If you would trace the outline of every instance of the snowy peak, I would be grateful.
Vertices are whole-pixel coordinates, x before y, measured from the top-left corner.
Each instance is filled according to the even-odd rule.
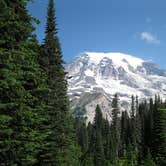
[[[133,66],[131,67],[136,68],[141,65],[144,61],[142,59],[134,57],[133,56],[121,53],[101,53],[91,52],[87,52],[82,56],[87,56],[89,58],[89,62],[93,63],[97,65],[98,64],[102,61],[108,61],[106,60],[111,59],[113,63],[117,66],[120,66],[125,68],[128,65]]]
[[[69,95],[72,102],[73,108],[77,108],[82,100],[86,100],[85,108],[87,112],[86,114],[89,115],[90,107],[94,112],[95,106],[95,101],[98,102],[97,93],[105,104],[104,100],[108,99],[108,103],[111,101],[114,94],[118,93],[123,107],[127,106],[131,98],[131,95],[137,95],[141,98],[148,97],[146,98],[152,97],[156,94],[160,94],[164,98],[166,98],[166,70],[162,70],[156,65],[152,63],[136,57],[129,55],[121,53],[103,53],[89,52],[85,52],[75,59],[65,67],[71,78],[68,82],[69,86]],[[105,111],[107,111],[107,106],[103,106]],[[93,99],[93,104],[91,103]],[[105,96],[104,98],[101,96]],[[110,111],[110,105],[109,108]]]

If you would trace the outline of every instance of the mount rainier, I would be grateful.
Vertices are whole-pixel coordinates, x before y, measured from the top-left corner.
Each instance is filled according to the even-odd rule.
[[[120,104],[123,109],[128,108],[132,95],[137,95],[140,99],[154,97],[155,94],[159,94],[161,97],[166,98],[166,70],[163,70],[153,63],[133,56],[121,53],[106,53],[86,52],[77,57],[70,63],[65,66],[66,70],[70,78],[68,81],[68,92],[71,102],[72,109],[76,115],[82,116],[86,116],[88,121],[92,121],[93,119],[96,105],[99,104],[103,112],[103,116],[110,116],[111,108],[111,102],[114,94],[117,93],[120,99]]]

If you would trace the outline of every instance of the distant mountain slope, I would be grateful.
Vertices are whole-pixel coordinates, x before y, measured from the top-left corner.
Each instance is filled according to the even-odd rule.
[[[92,121],[94,114],[95,106],[99,103],[103,110],[104,115],[110,115],[111,106],[110,103],[114,94],[118,93],[120,98],[121,104],[123,108],[126,108],[131,99],[131,95],[137,95],[141,98],[148,97],[152,97],[156,94],[160,94],[164,99],[166,96],[166,70],[162,70],[156,65],[154,63],[145,61],[139,58],[121,53],[103,53],[87,52],[82,54],[78,57],[73,60],[70,64],[66,65],[66,70],[72,78],[68,80],[69,86],[68,94],[70,96],[72,108],[74,109],[76,114],[81,114],[88,117],[88,121]]]

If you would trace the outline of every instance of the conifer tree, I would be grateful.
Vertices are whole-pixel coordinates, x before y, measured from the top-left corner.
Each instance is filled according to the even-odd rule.
[[[133,95],[132,95],[131,110],[130,114],[131,118],[131,131],[132,129],[131,136],[131,142],[134,148],[136,148],[136,130],[134,129],[136,129],[135,112],[136,111],[135,108],[135,99]]]
[[[121,123],[121,136],[120,134],[121,138],[120,136],[121,140],[121,155],[125,155],[126,153],[126,149],[129,144],[129,138],[128,123],[129,119],[127,111],[123,111],[125,112],[122,112]]]
[[[141,157],[142,159],[141,152],[142,147],[141,149],[142,144],[141,146],[142,140],[142,124],[140,112],[139,110],[138,97],[136,99],[136,109],[135,124],[135,129],[136,137],[135,135],[136,141],[136,150],[138,162],[141,162]]]
[[[41,144],[42,138],[45,136],[39,132],[38,125],[43,121],[41,116],[44,111],[44,103],[40,101],[40,95],[45,87],[44,80],[41,69],[37,63],[37,58],[38,52],[37,50],[38,46],[35,39],[32,34],[34,28],[32,25],[33,18],[28,13],[26,9],[27,1],[21,0],[23,1],[15,0],[12,1],[8,0],[0,1],[1,10],[0,17],[0,63],[0,132],[0,161],[1,165],[32,165],[36,163],[36,155],[38,154]]]
[[[152,151],[153,157],[155,160],[157,164],[157,165],[162,166],[166,164],[165,156],[166,152],[166,134],[165,136],[166,130],[166,109],[160,109],[158,108],[155,113],[154,123],[153,134]]]
[[[144,160],[143,165],[144,166],[156,166],[155,162],[154,162],[150,152],[148,149],[148,152]]]
[[[136,154],[135,150],[131,144],[129,144],[127,148],[127,155],[126,153],[127,161],[127,166],[137,166],[137,161]]]
[[[53,0],[49,0],[47,15],[47,21],[46,26],[44,43],[41,49],[41,56],[39,57],[39,61],[42,67],[45,71],[48,76],[47,81],[49,90],[48,95],[46,100],[47,102],[47,112],[49,117],[48,122],[49,123],[46,128],[46,131],[50,133],[46,140],[46,144],[44,149],[39,157],[40,158],[40,162],[44,165],[50,164],[55,165],[70,165],[72,160],[70,150],[73,146],[73,140],[74,138],[71,119],[69,111],[69,101],[67,95],[67,87],[66,74],[63,66],[62,53],[58,36],[57,35],[56,19],[55,15],[54,2]]]
[[[160,124],[160,119],[159,104],[157,95],[155,95],[154,107],[153,114],[153,135],[151,136],[153,136],[152,140],[153,138],[151,150],[152,150],[152,156],[155,158],[156,157],[158,153],[158,149],[160,145],[160,136],[161,130],[159,122]]]
[[[109,157],[111,157],[110,146],[110,138],[111,140],[110,133],[110,127],[109,122],[106,116],[106,119],[103,119],[103,135],[102,133],[103,141],[104,154],[105,158],[105,165],[108,166],[110,162],[111,158]]]
[[[82,161],[82,165],[85,166],[93,166],[94,162],[94,153],[93,155],[94,151],[94,130],[93,125],[89,122],[87,126],[88,140],[88,148],[86,153],[84,155],[83,153]]]
[[[111,126],[112,130],[112,142],[113,140],[112,145],[115,147],[112,147],[113,156],[115,156],[115,160],[119,159],[118,158],[118,154],[120,142],[120,120],[118,116],[120,112],[119,111],[119,101],[118,96],[116,93],[115,95],[112,102],[112,128]],[[114,153],[113,151],[114,149]]]
[[[78,143],[81,147],[82,152],[83,154],[86,153],[86,152],[88,148],[88,134],[85,122],[82,122],[80,119],[79,121],[81,122],[77,122],[76,131],[78,142]]]
[[[102,166],[104,163],[104,151],[102,139],[102,126],[103,122],[101,109],[100,108],[98,104],[95,111],[94,126],[94,165],[97,166]]]
[[[151,146],[152,142],[152,140],[153,134],[152,136],[153,128],[153,123],[154,119],[153,118],[153,114],[154,108],[153,99],[151,98],[149,102],[149,113],[148,111],[149,115],[149,133],[150,141],[148,142],[150,142],[149,146]]]
[[[135,98],[132,94],[131,101],[132,99],[131,104],[131,110],[130,115],[133,120],[135,116],[135,110],[136,112],[135,107]]]
[[[148,105],[150,106],[147,106],[147,109],[145,109],[144,114],[144,144],[146,145],[145,148],[145,155],[148,151],[149,148],[150,150],[152,143],[152,138],[153,134],[152,136],[153,130],[153,101],[151,98]]]

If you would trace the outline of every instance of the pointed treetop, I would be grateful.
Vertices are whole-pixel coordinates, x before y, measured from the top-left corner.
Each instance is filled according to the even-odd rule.
[[[54,39],[56,34],[57,34],[56,23],[55,11],[54,0],[49,0],[47,15],[46,31],[44,32],[46,33],[45,42],[46,43],[51,40]]]

